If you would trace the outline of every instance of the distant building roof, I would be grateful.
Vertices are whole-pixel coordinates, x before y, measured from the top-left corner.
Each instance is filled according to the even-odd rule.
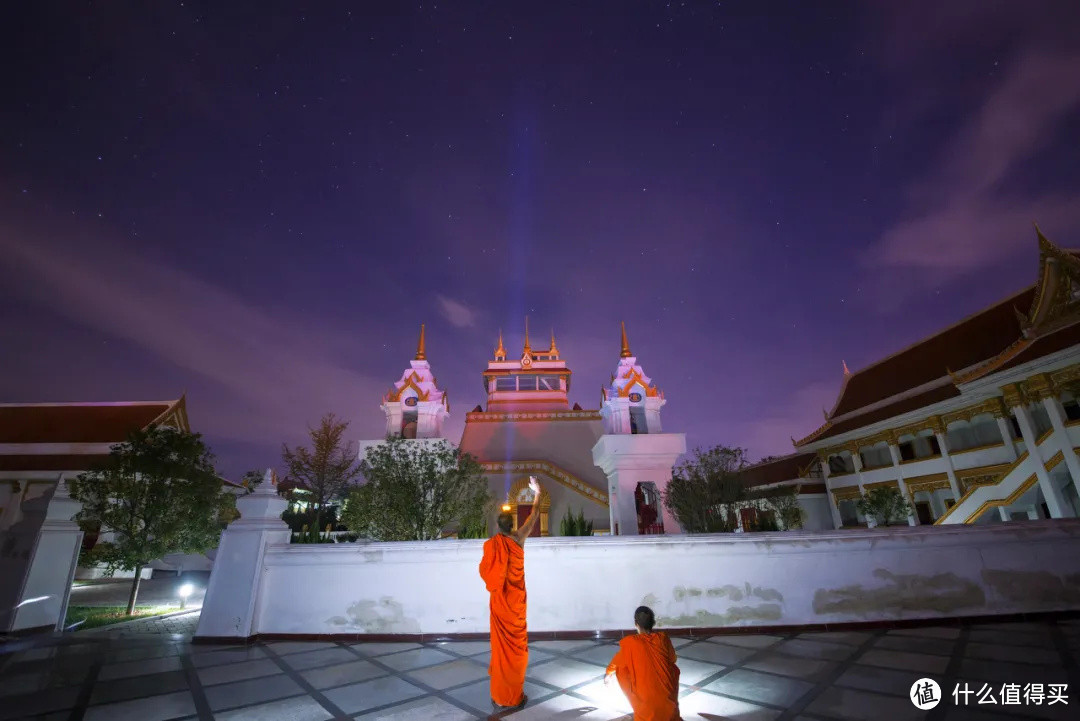
[[[739,474],[745,486],[757,486],[773,484],[800,478],[807,477],[810,467],[816,460],[816,453],[796,453],[746,467]]]

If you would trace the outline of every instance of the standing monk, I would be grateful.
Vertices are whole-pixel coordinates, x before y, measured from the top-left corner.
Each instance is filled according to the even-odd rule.
[[[654,613],[649,607],[641,606],[635,610],[636,635],[624,637],[620,642],[620,646],[606,672],[605,683],[610,682],[611,676],[615,675],[634,711],[634,721],[681,721],[678,700],[680,670],[676,664],[676,656],[671,641],[665,633],[653,631],[655,620]]]
[[[513,514],[505,512],[500,514],[497,521],[498,533],[485,542],[479,572],[490,594],[490,620],[491,654],[489,669],[492,704],[496,711],[521,708],[527,701],[523,688],[528,658],[526,618],[526,598],[523,545],[538,521],[541,489],[535,477],[530,477],[529,485],[534,497],[532,509],[528,518],[517,531],[513,531]]]

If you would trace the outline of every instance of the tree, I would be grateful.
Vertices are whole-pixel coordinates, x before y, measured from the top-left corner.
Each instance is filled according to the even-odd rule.
[[[476,533],[482,523],[484,536],[494,501],[479,463],[471,456],[443,441],[427,443],[392,435],[385,442],[369,448],[360,464],[366,483],[351,491],[342,514],[342,519],[348,529],[368,538],[384,541],[429,540],[440,538],[445,530],[455,524],[468,535]]]
[[[198,435],[166,427],[151,426],[130,434],[127,440],[114,446],[102,467],[79,475],[70,485],[70,496],[83,505],[75,518],[79,523],[100,524],[101,533],[113,533],[113,541],[97,543],[88,556],[87,561],[104,563],[110,576],[116,569],[133,570],[135,574],[127,608],[128,616],[133,612],[139,588],[141,571],[151,561],[172,553],[203,553],[217,544],[223,521],[235,510],[234,497],[223,489],[222,482],[213,465],[213,456]]]
[[[805,519],[805,512],[798,502],[798,485],[786,485],[762,490],[753,494],[765,509],[772,512],[773,517],[778,520],[783,530],[790,530],[801,528]]]
[[[664,494],[663,502],[688,533],[731,532],[738,526],[738,505],[747,498],[747,492],[739,476],[739,471],[748,465],[744,449],[718,446],[706,451],[695,449],[693,458],[685,461],[676,468]]]
[[[248,470],[242,477],[240,483],[245,489],[245,494],[249,494],[255,491],[258,486],[264,481],[264,472],[257,470]]]
[[[774,461],[783,458],[783,456],[775,455],[769,455],[761,458],[755,465],[762,464]]]
[[[582,508],[575,517],[575,515],[572,510],[568,508],[566,513],[560,523],[560,536],[593,536],[593,521],[586,519]]]
[[[907,518],[911,511],[911,506],[896,487],[877,487],[869,489],[856,505],[858,510],[866,516],[873,518],[879,526],[893,525],[894,521]]]
[[[342,499],[359,478],[361,470],[355,463],[355,455],[348,444],[343,441],[348,422],[338,420],[333,413],[328,413],[321,420],[317,428],[309,428],[312,449],[297,447],[292,449],[283,444],[283,460],[289,471],[286,479],[305,492],[305,499],[309,501],[312,511],[312,527],[322,529],[327,504]]]

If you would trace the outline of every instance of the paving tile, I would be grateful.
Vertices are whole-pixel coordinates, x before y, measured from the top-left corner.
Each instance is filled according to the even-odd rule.
[[[678,658],[676,664],[680,670],[680,683],[691,685],[697,685],[706,678],[724,670],[723,666],[686,658]]]
[[[379,663],[384,664],[398,671],[405,671],[448,662],[457,659],[454,656],[431,648],[421,648],[380,657],[376,658]]]
[[[99,672],[98,679],[100,681],[178,670],[182,669],[182,663],[180,658],[176,656],[169,656],[160,658],[104,665]]]
[[[84,716],[84,721],[161,721],[196,713],[194,701],[189,691],[187,691],[89,707]]]
[[[846,659],[856,652],[856,648],[846,645],[799,639],[791,639],[781,643],[771,649],[777,652],[803,657],[841,661]]]
[[[1046,647],[1024,647],[985,643],[968,643],[965,650],[965,657],[1001,661],[1018,662],[1049,665],[1059,664],[1061,660],[1056,648],[1048,642]]]
[[[263,658],[254,660],[206,667],[197,670],[198,677],[202,685],[207,686],[253,678],[273,675],[281,673],[280,667],[272,660]]]
[[[97,704],[110,703],[149,696],[156,696],[188,689],[187,677],[184,671],[172,671],[163,673],[130,677],[111,681],[99,682],[95,684],[90,700],[90,704]]]
[[[528,650],[528,665],[531,667],[550,660],[554,658],[561,658],[555,655],[551,651],[530,647]],[[480,664],[486,668],[490,662],[490,651],[468,657],[473,661]]]
[[[854,664],[845,671],[834,684],[838,686],[853,688],[899,696],[907,697],[913,684],[918,680],[926,675],[917,671],[909,671],[890,669]]]
[[[943,656],[879,649],[869,649],[858,658],[858,663],[865,665],[920,672],[928,675],[943,674],[948,666],[950,658]]]
[[[0,706],[0,719],[11,719],[26,716],[33,716],[71,708],[75,706],[81,690],[78,686],[65,688],[49,689],[34,693],[5,697]]]
[[[293,641],[291,642],[273,642],[266,644],[269,649],[278,655],[283,655],[328,649],[338,647],[337,644],[328,642],[305,642]]]
[[[433,644],[432,647],[441,650],[466,656],[470,656],[481,653],[490,651],[491,647],[489,641],[476,641],[474,642],[445,642]]]
[[[357,656],[351,650],[341,647],[333,647],[313,651],[303,652],[282,656],[281,660],[295,670],[301,670],[356,660]]]
[[[266,653],[261,647],[253,646],[254,647],[225,650],[218,650],[211,653],[198,653],[191,656],[192,664],[199,668],[229,663],[237,663],[250,660],[266,658]]]
[[[728,666],[737,664],[759,651],[755,649],[741,648],[718,643],[703,643],[689,647],[678,652],[677,656],[681,659],[686,658],[719,665]]]
[[[885,635],[875,640],[871,648],[951,656],[956,644],[954,640],[904,636],[891,636]]]
[[[348,714],[352,714],[393,704],[425,694],[426,692],[402,679],[391,676],[387,676],[324,691],[325,697]]]
[[[915,707],[909,699],[837,687],[829,687],[820,693],[806,708],[806,714],[819,714],[834,718],[855,721],[887,719],[891,721],[923,721],[927,713]]]
[[[980,643],[1005,646],[1032,646],[1039,647],[1052,646],[1053,639],[1051,634],[1022,634],[975,627],[968,632],[968,643]]]
[[[214,715],[215,721],[324,721],[334,718],[332,714],[308,695],[295,697],[223,712],[219,712]]]
[[[447,691],[447,695],[462,703],[477,710],[485,716],[491,712],[490,680],[485,680]],[[526,681],[524,685],[524,692],[530,699],[530,704],[536,704],[546,697],[558,692]]]
[[[674,648],[677,649],[700,640],[699,638],[687,637],[669,636],[670,639]]]
[[[745,668],[756,670],[813,681],[819,680],[831,672],[838,665],[834,662],[769,653],[765,656],[744,663]]]
[[[561,689],[568,688],[601,677],[605,669],[599,666],[578,661],[559,659],[555,662],[528,668],[527,677],[544,682]]]
[[[607,683],[603,680],[594,681],[582,687],[575,689],[574,694],[586,699],[601,709],[622,714],[632,714],[632,707],[617,682],[613,679],[611,683]]]
[[[366,660],[358,660],[305,671],[299,674],[316,689],[323,689],[353,683],[377,677],[387,675],[384,669]]]
[[[705,690],[750,701],[784,707],[788,707],[814,687],[814,684],[796,679],[744,669],[737,669],[702,687]]]
[[[564,653],[572,651],[576,649],[588,648],[597,645],[596,642],[586,639],[580,640],[567,640],[545,641],[531,642],[529,645],[530,651],[534,648],[548,650],[556,652]]]
[[[977,708],[954,707],[947,710],[944,717],[946,721],[1016,721],[1016,716],[1008,716]]]
[[[987,681],[1021,683],[1068,683],[1068,672],[1059,665],[1049,666],[965,658],[960,663],[959,679],[965,681]]]
[[[799,634],[797,638],[802,639],[845,644],[859,646],[875,635],[873,632],[851,631],[830,631],[828,632],[811,632]]]
[[[910,628],[894,629],[887,631],[887,635],[908,636],[913,636],[929,638],[950,639],[955,639],[959,638],[961,630],[959,626],[930,626],[926,627],[914,627]]]
[[[431,666],[407,672],[407,677],[421,682],[430,687],[441,690],[488,677],[486,669],[466,659],[459,659],[448,663]]]
[[[710,642],[720,643],[731,646],[735,646],[743,648],[760,649],[768,647],[782,640],[783,636],[730,634],[728,635],[719,635],[710,637],[706,640]]]
[[[381,711],[376,711],[355,717],[359,721],[407,721],[418,720],[431,721],[470,721],[478,717],[474,714],[457,707],[440,698],[429,697],[419,699]]]
[[[0,697],[18,694],[24,694],[43,690],[49,686],[50,672],[46,667],[32,672],[12,673],[6,672],[0,676]]]
[[[264,702],[302,693],[304,692],[297,683],[283,673],[275,676],[259,677],[235,682],[205,687],[204,692],[211,709],[215,711]]]
[[[606,668],[618,651],[618,645],[605,644],[577,650],[570,654],[576,659],[603,666]]]
[[[522,710],[505,717],[514,721],[553,721],[554,719],[570,721],[630,721],[629,717],[622,713],[601,708],[591,702],[565,695],[560,695],[534,705],[530,703]]]
[[[780,715],[781,711],[767,708],[748,702],[719,696],[703,691],[696,691],[680,699],[680,713],[684,721],[714,720],[751,721],[772,721]]]
[[[358,643],[350,644],[352,648],[367,656],[372,657],[398,653],[403,651],[414,650],[423,647],[417,643],[388,643],[366,642],[360,642]]]

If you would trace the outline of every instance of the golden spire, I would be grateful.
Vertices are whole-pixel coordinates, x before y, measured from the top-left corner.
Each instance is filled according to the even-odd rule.
[[[532,349],[530,345],[529,336],[528,318],[526,315],[525,320],[525,337],[523,351],[526,353],[530,353]]]
[[[628,343],[625,326],[625,322],[621,322],[621,352],[620,357],[624,358],[633,357]]]
[[[424,324],[421,324],[420,334],[418,344],[415,360],[426,360],[425,347],[425,328]]]
[[[552,327],[551,333],[551,337],[550,354],[557,354],[558,350],[556,344],[555,335]]]
[[[843,370],[844,377],[845,376],[850,376],[851,372],[848,368],[845,360],[842,360]]]
[[[506,353],[503,342],[503,338],[502,333],[500,327],[498,337],[498,345],[495,351],[495,356],[496,360],[505,359]]]

